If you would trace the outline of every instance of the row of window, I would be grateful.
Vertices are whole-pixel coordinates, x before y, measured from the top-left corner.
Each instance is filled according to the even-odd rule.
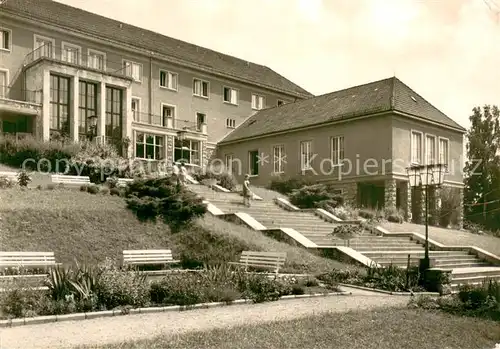
[[[341,165],[344,159],[344,136],[336,136],[330,138],[330,158],[333,166],[337,166]],[[312,149],[312,141],[300,141],[299,157],[300,155],[300,170],[303,171],[310,170],[312,167],[313,156]],[[284,145],[275,145],[273,148],[273,172],[276,174],[281,174],[285,172],[285,167],[287,155],[286,154]],[[266,161],[261,157],[266,156],[255,150],[249,152],[248,156],[249,172],[252,175],[259,175],[259,164]],[[225,165],[229,172],[234,172],[234,156],[231,154],[225,154]]]
[[[155,160],[164,160],[166,156],[165,136],[152,134],[148,133],[136,132],[135,137],[135,157],[140,159]],[[194,140],[181,140],[175,137],[174,144],[173,155],[174,161],[179,161],[183,160],[190,164],[199,165],[201,164],[201,142]]]
[[[33,60],[37,59],[41,57],[48,57],[55,58],[55,39],[34,34],[34,45]],[[61,55],[60,59],[66,62],[80,65],[86,63],[82,61],[82,50],[80,46],[70,43],[62,42],[61,47]],[[86,65],[90,68],[101,70],[106,70],[106,53],[89,48],[86,58],[87,60]],[[170,71],[159,69],[159,86],[170,90],[177,91],[178,87],[179,74]],[[136,82],[141,82],[143,75],[143,64],[124,59],[122,63],[125,75],[132,77]],[[210,83],[206,80],[194,78],[192,89],[193,95],[204,98],[209,98],[210,88]],[[234,105],[239,105],[239,90],[231,87],[222,87],[223,102]],[[10,51],[12,48],[12,31],[4,28],[0,30],[0,49]],[[266,98],[259,94],[252,94],[251,101],[252,109],[259,110],[266,108]],[[285,102],[282,100],[278,100],[276,105],[281,106]]]
[[[411,164],[435,164],[437,163],[447,165],[449,164],[449,143],[448,139],[430,134],[425,134],[425,144],[424,141],[424,133],[417,131],[412,131],[411,136]]]

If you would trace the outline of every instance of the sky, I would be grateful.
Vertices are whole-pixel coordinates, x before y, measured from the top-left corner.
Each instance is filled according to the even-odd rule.
[[[394,76],[398,78],[439,109],[464,127],[469,127],[469,117],[473,107],[488,104],[500,105],[500,19],[495,12],[500,10],[500,0],[246,0],[57,0],[57,1],[169,36],[260,64],[266,65],[313,94],[318,95]]]

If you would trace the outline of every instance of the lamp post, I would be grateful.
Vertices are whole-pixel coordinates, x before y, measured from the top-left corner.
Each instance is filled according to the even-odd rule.
[[[92,116],[88,116],[89,134],[90,141],[92,142],[95,136],[96,138],[97,134],[97,116],[95,115],[90,115]]]
[[[443,184],[446,170],[446,165],[440,164],[431,164],[429,165],[412,165],[407,168],[407,172],[409,183],[411,187],[420,187],[424,189],[425,195],[425,254],[424,259],[420,259],[420,268],[422,271],[427,270],[430,266],[428,235],[428,228],[429,218],[428,211],[429,201],[428,203],[429,195],[429,190],[432,185],[437,187]]]

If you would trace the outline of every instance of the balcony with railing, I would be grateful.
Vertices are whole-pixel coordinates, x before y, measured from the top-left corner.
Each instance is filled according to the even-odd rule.
[[[108,60],[106,56],[102,53],[95,51],[84,52],[80,47],[68,46],[60,47],[49,44],[45,44],[29,53],[24,60],[24,67],[29,67],[43,61],[48,61],[78,68],[83,68],[87,70],[122,78],[132,80],[135,73],[132,66],[124,66],[123,62],[115,62]]]
[[[0,111],[2,115],[7,113],[14,114],[36,115],[41,111],[42,97],[42,90],[33,90],[12,86],[0,85]]]
[[[132,110],[133,118],[134,122],[138,124],[154,126],[172,130],[181,131],[197,134],[206,135],[207,133],[207,128],[205,122],[199,122],[191,120],[186,120],[173,117],[169,116],[152,114]]]

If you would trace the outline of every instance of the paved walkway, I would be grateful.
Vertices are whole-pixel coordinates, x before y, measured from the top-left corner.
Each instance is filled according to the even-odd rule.
[[[150,314],[142,314],[87,320],[14,327],[0,330],[0,349],[7,349],[69,349],[78,345],[88,345],[109,344],[135,340],[146,339],[162,335],[175,335],[191,331],[206,330],[242,325],[263,323],[278,320],[290,320],[311,315],[328,312],[345,312],[350,310],[371,309],[392,306],[406,306],[409,297],[399,296],[392,296],[353,289],[353,296],[338,296],[288,300],[258,304],[238,305],[218,308],[194,310],[182,312],[173,312]]]

